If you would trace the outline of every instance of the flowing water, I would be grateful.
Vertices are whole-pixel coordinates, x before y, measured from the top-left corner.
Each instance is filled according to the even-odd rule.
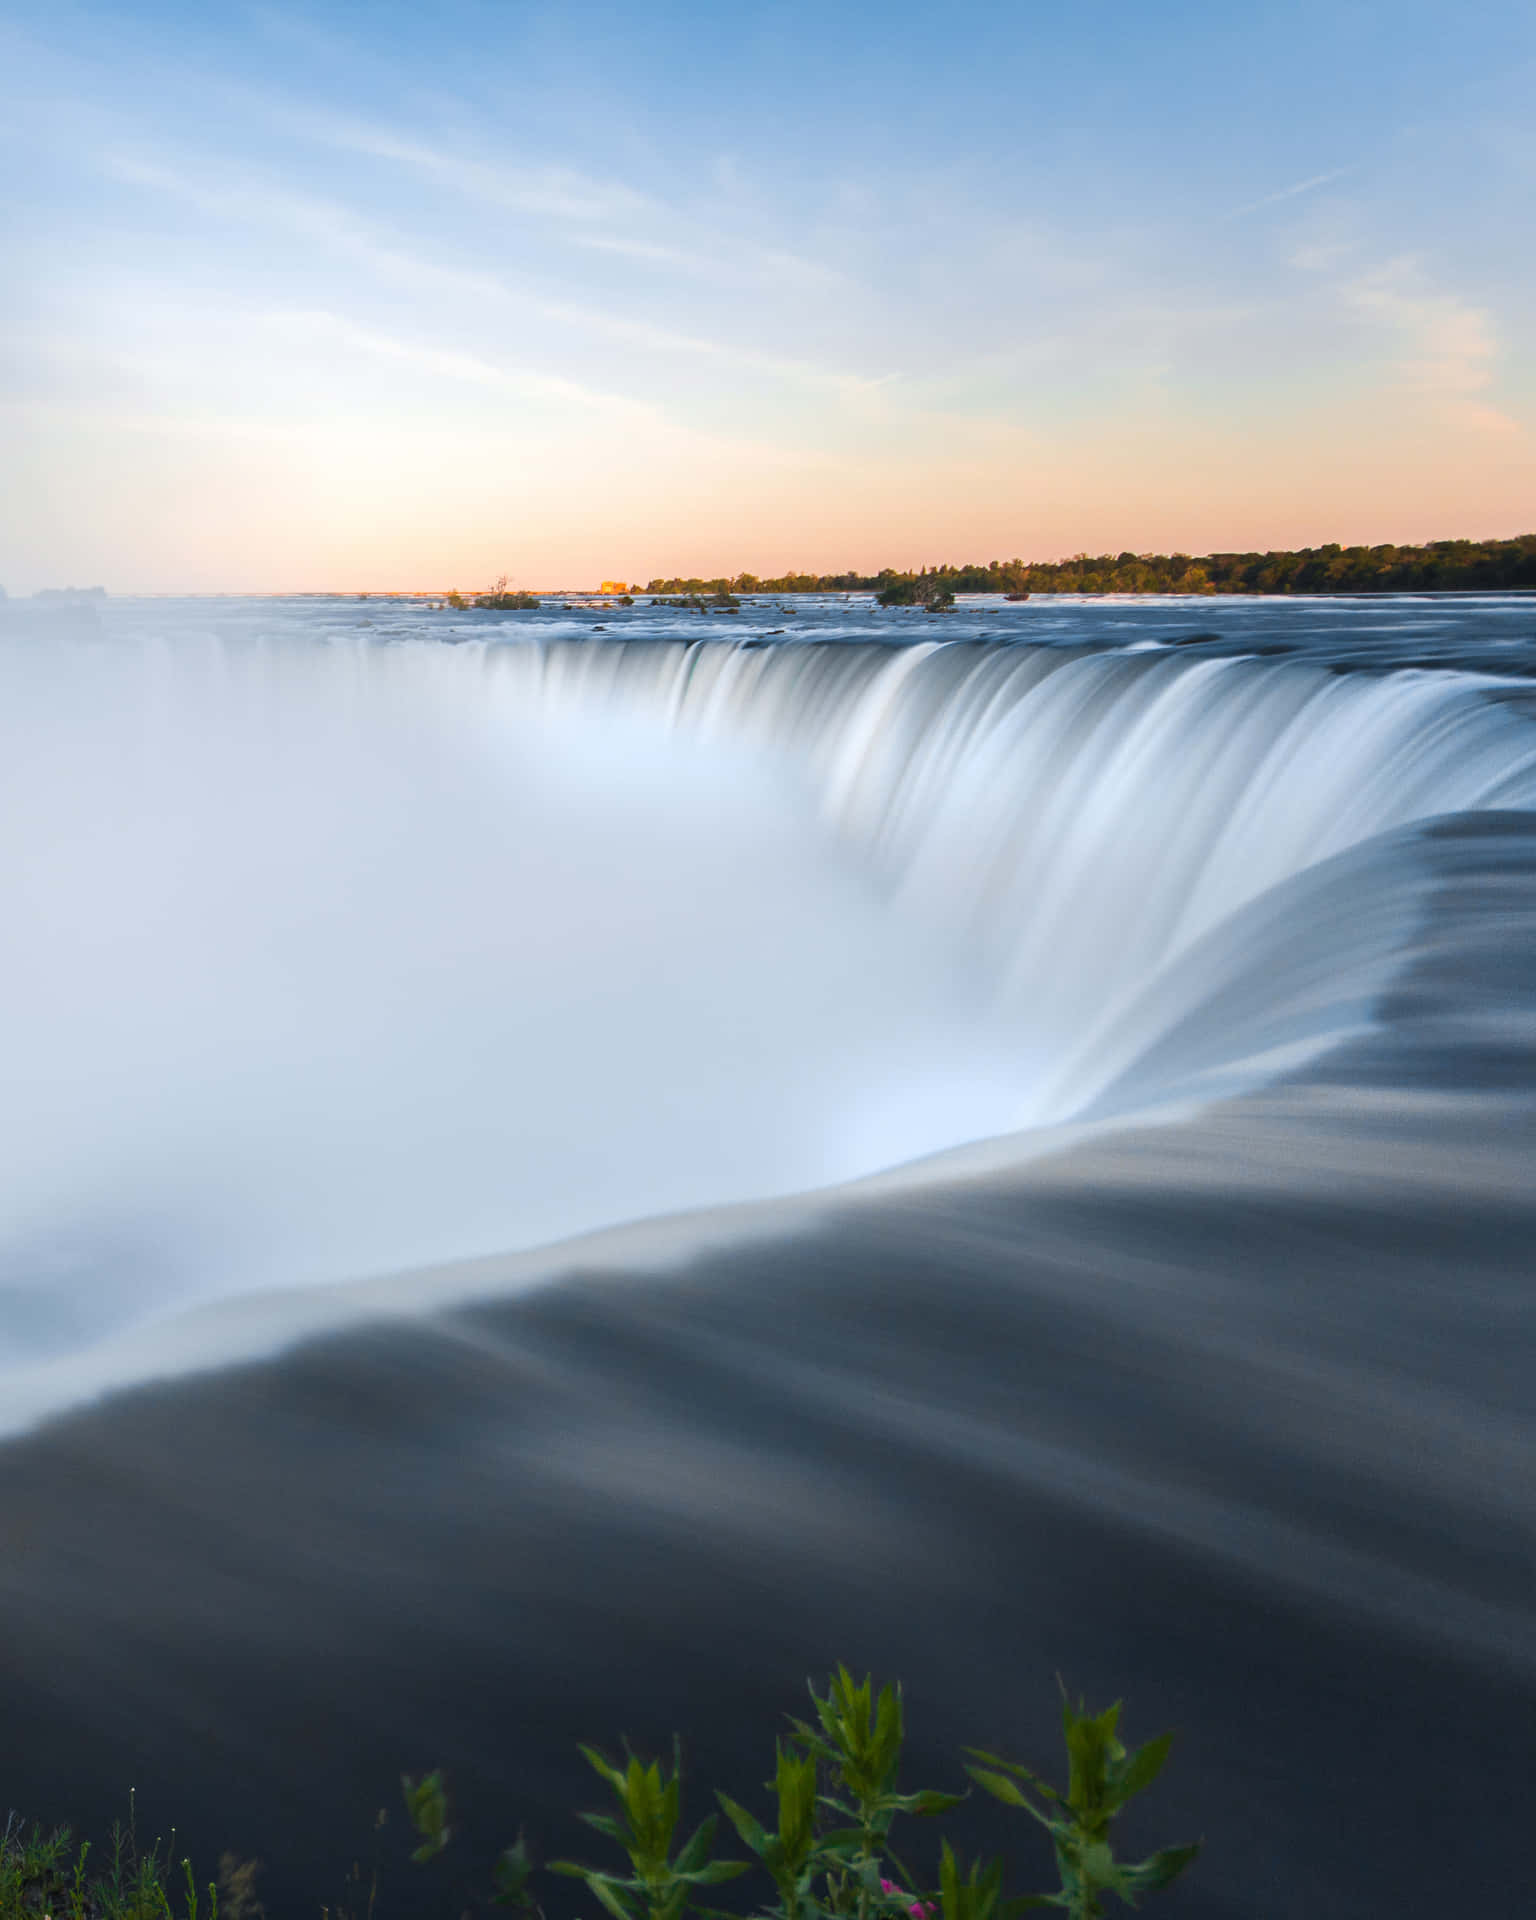
[[[772,1716],[806,1671],[842,1656],[904,1672],[919,1729],[1047,1754],[1051,1671],[1186,1730],[1167,1818],[1206,1829],[1210,1852],[1177,1901],[1190,1914],[1440,1914],[1453,1888],[1518,1912],[1519,1777],[1536,1761],[1533,1099],[1536,1083],[1536,601],[1492,596],[1333,602],[974,602],[938,620],[836,599],[750,602],[732,619],[650,607],[490,617],[377,601],[111,603],[0,624],[0,1004],[8,1009],[0,1103],[0,1522],[8,1711],[25,1736],[0,1765],[0,1799],[101,1820],[142,1767],[208,1842],[262,1852],[296,1901],[401,1768],[444,1760],[491,1829],[577,1801],[573,1739],[696,1727],[702,1751],[753,1780],[732,1699]],[[1411,1742],[1434,1782],[1399,1775]]]

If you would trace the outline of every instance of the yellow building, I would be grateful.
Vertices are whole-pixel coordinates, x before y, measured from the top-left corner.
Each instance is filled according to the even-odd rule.
[[[601,583],[600,592],[604,594],[623,594],[628,591],[626,583],[619,581],[610,581],[606,580]]]

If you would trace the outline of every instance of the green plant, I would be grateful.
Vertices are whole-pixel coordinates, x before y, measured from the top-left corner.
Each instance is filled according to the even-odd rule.
[[[738,1878],[757,1864],[772,1884],[774,1900],[757,1910],[771,1920],[1010,1920],[1028,1908],[1062,1907],[1076,1920],[1101,1920],[1110,1891],[1129,1905],[1176,1879],[1199,1852],[1198,1845],[1169,1848],[1135,1864],[1117,1861],[1110,1842],[1110,1826],[1130,1799],[1152,1784],[1167,1760],[1172,1735],[1162,1735],[1130,1754],[1118,1738],[1119,1703],[1096,1716],[1063,1696],[1070,1783],[1063,1794],[1017,1763],[977,1748],[968,1773],[994,1799],[1029,1812],[1053,1837],[1060,1891],[1004,1898],[1002,1860],[977,1858],[964,1868],[947,1838],[941,1841],[936,1885],[927,1888],[891,1845],[898,1818],[941,1816],[966,1796],[930,1788],[903,1793],[898,1784],[906,1721],[900,1688],[858,1680],[840,1665],[821,1694],[811,1685],[812,1718],[789,1718],[789,1731],[775,1742],[772,1816],[767,1822],[723,1792],[715,1798],[753,1861],[715,1857],[718,1816],[710,1815],[679,1845],[683,1770],[676,1740],[670,1771],[627,1750],[622,1766],[590,1746],[579,1749],[614,1795],[613,1813],[581,1813],[580,1819],[624,1850],[630,1871],[622,1874],[574,1861],[553,1862],[550,1871],[582,1880],[612,1920],[680,1920],[692,1910],[706,1920],[732,1920],[698,1901],[700,1890]],[[422,1863],[437,1857],[451,1838],[442,1775],[403,1779],[410,1821],[423,1842],[412,1857]],[[529,1892],[532,1864],[521,1834],[498,1864],[496,1900],[530,1915],[540,1913]]]
[[[91,1842],[76,1842],[69,1827],[28,1824],[12,1811],[0,1835],[0,1920],[38,1920],[38,1916],[51,1916],[53,1920],[180,1920],[219,1920],[218,1891],[212,1883],[200,1889],[189,1860],[175,1857],[174,1834],[166,1847],[157,1839],[146,1854],[138,1850],[134,1796],[130,1796],[130,1825],[113,1824],[110,1864],[91,1871]],[[209,1905],[201,1906],[204,1891]]]
[[[441,1771],[435,1770],[419,1778],[402,1774],[401,1783],[409,1820],[423,1843],[412,1852],[411,1859],[418,1864],[424,1864],[442,1852],[452,1837],[452,1830],[447,1824],[447,1799]]]
[[[400,1777],[409,1821],[422,1843],[409,1856],[418,1864],[426,1864],[443,1852],[453,1837],[445,1784],[440,1770],[418,1778],[407,1775]],[[516,1843],[502,1851],[493,1868],[491,1902],[534,1920],[540,1920],[541,1910],[532,1896],[529,1885],[534,1867],[524,1836],[520,1831]]]
[[[900,1911],[919,1916],[925,1903],[913,1899],[881,1869],[888,1864],[909,1885],[914,1877],[890,1848],[889,1834],[899,1814],[934,1815],[956,1806],[962,1797],[929,1788],[905,1795],[895,1789],[906,1728],[900,1689],[888,1684],[875,1697],[870,1677],[857,1684],[847,1669],[839,1665],[822,1697],[809,1687],[816,1724],[792,1718],[793,1735],[808,1756],[822,1767],[834,1790],[820,1793],[819,1802],[840,1824],[820,1839],[815,1865],[825,1879],[825,1911],[867,1920],[880,1911]]]
[[[993,1797],[1028,1814],[1051,1834],[1062,1889],[1057,1895],[1037,1897],[1033,1904],[1060,1906],[1076,1920],[1100,1920],[1105,1911],[1101,1896],[1111,1892],[1133,1907],[1140,1895],[1168,1886],[1199,1854],[1200,1842],[1164,1849],[1135,1864],[1117,1861],[1110,1840],[1111,1827],[1130,1799],[1149,1787],[1161,1772],[1171,1748],[1172,1735],[1165,1732],[1131,1753],[1118,1737],[1120,1701],[1094,1717],[1080,1700],[1075,1708],[1063,1688],[1063,1723],[1069,1759],[1068,1787],[1064,1794],[1022,1766],[979,1749],[968,1749],[985,1766],[967,1766],[972,1778]]]
[[[964,1876],[947,1839],[942,1844],[940,1866],[939,1897],[942,1920],[989,1920],[999,1905],[1002,1879],[1002,1862],[976,1860]],[[1015,1912],[1031,1903],[1032,1897],[1004,1903],[1004,1912]]]
[[[539,609],[541,604],[539,596],[510,588],[507,575],[502,575],[489,587],[475,597],[473,604],[477,609],[530,611]],[[450,595],[450,604],[454,603],[454,597]],[[462,596],[457,603],[462,604]]]
[[[816,1868],[816,1825],[818,1768],[815,1756],[799,1755],[781,1741],[776,1746],[776,1772],[772,1787],[777,1797],[777,1819],[774,1831],[765,1830],[750,1812],[722,1793],[716,1795],[744,1844],[757,1856],[779,1892],[780,1907],[787,1920],[795,1920],[809,1903],[810,1883]]]
[[[723,1792],[717,1797],[739,1838],[770,1877],[778,1899],[767,1911],[782,1920],[933,1920],[945,1900],[944,1920],[991,1920],[1002,1868],[976,1866],[964,1881],[947,1850],[940,1888],[931,1900],[908,1890],[918,1883],[890,1845],[891,1826],[899,1815],[933,1815],[954,1807],[962,1796],[930,1790],[902,1794],[897,1782],[905,1729],[900,1691],[889,1684],[876,1695],[869,1677],[860,1682],[840,1666],[821,1695],[809,1688],[815,1720],[791,1719],[791,1735],[776,1742],[774,1778],[766,1784],[777,1802],[771,1828]],[[619,1816],[583,1814],[582,1819],[626,1849],[633,1872],[622,1878],[576,1862],[557,1862],[552,1870],[582,1878],[615,1920],[680,1920],[696,1890],[748,1872],[752,1862],[711,1858],[717,1818],[709,1816],[674,1857],[671,1845],[681,1810],[681,1766],[675,1749],[671,1774],[632,1755],[622,1770],[589,1747],[582,1749],[591,1766],[609,1783],[619,1803]]]
[[[917,606],[932,612],[946,611],[954,605],[955,595],[953,588],[934,574],[923,574],[916,577],[897,580],[876,594],[877,603],[884,607]]]
[[[590,1826],[617,1842],[628,1856],[633,1872],[628,1876],[617,1876],[567,1860],[551,1863],[551,1871],[582,1879],[615,1920],[680,1920],[694,1888],[719,1884],[750,1870],[747,1862],[710,1859],[719,1816],[709,1815],[675,1853],[673,1848],[681,1807],[681,1765],[679,1748],[674,1742],[673,1768],[669,1777],[659,1762],[644,1763],[631,1752],[621,1769],[596,1750],[583,1745],[582,1754],[613,1791],[619,1809],[615,1816],[587,1813],[579,1816]]]

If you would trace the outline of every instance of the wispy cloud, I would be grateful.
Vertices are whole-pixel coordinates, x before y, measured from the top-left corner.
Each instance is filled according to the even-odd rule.
[[[554,165],[531,167],[477,159],[360,119],[329,116],[284,107],[276,117],[292,131],[333,148],[395,163],[474,201],[564,222],[611,221],[642,217],[657,210],[655,201],[624,182],[595,178],[575,169]]]
[[[299,136],[330,147],[398,165],[446,191],[477,204],[497,207],[554,223],[569,243],[690,273],[747,282],[792,278],[829,284],[847,277],[839,270],[780,247],[759,244],[708,219],[703,220],[625,181],[593,176],[578,169],[557,165],[529,166],[452,151],[429,140],[358,119],[280,106],[272,109],[274,121]],[[586,230],[598,224],[611,229],[598,235]]]
[[[1358,170],[1357,166],[1347,166],[1314,175],[1256,199],[1231,211],[1223,217],[1226,222],[1238,220],[1266,208],[1312,192]]]
[[[320,242],[391,282],[420,290],[427,286],[515,306],[554,321],[658,354],[711,361],[815,390],[856,395],[888,377],[857,374],[734,342],[720,341],[516,285],[498,273],[429,260],[381,234],[334,201],[242,179],[213,182],[187,168],[132,152],[118,151],[106,156],[105,165],[114,178],[173,198],[215,219],[272,226],[302,239]]]
[[[261,316],[262,326],[291,340],[318,341],[408,368],[434,378],[495,389],[518,395],[552,400],[655,425],[661,418],[661,410],[646,402],[596,389],[557,374],[495,361],[473,353],[407,340],[322,309],[280,310]]]
[[[793,281],[827,288],[846,284],[848,277],[844,271],[778,249],[756,246],[744,248],[739,241],[729,241],[706,235],[696,236],[694,245],[688,246],[629,235],[574,233],[565,236],[575,246],[661,266],[718,284],[755,286],[767,281]]]
[[[1419,260],[1404,255],[1357,278],[1343,289],[1344,302],[1352,311],[1386,328],[1398,344],[1394,367],[1400,386],[1439,399],[1442,413],[1458,424],[1500,434],[1521,433],[1520,424],[1482,397],[1494,384],[1500,350],[1489,311],[1430,283]]]

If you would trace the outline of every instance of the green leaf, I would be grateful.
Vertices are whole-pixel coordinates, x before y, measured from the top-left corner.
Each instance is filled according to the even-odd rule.
[[[622,1845],[626,1842],[628,1836],[625,1828],[621,1822],[611,1816],[598,1813],[581,1812],[577,1816],[582,1822]]]
[[[824,1851],[835,1852],[845,1848],[861,1850],[863,1842],[863,1830],[858,1826],[829,1831],[821,1836],[820,1844]]]
[[[675,1830],[680,1811],[681,1778],[680,1759],[675,1758],[673,1775],[662,1788],[659,1762],[650,1769],[650,1778],[660,1790],[657,1811],[657,1835],[658,1851],[663,1857],[670,1846],[671,1836]]]
[[[957,1902],[959,1883],[959,1873],[958,1864],[949,1841],[946,1837],[941,1846],[939,1889],[946,1914],[951,1914]]]
[[[942,1845],[939,1897],[942,1904],[943,1920],[990,1920],[997,1905],[1002,1883],[1003,1864],[1001,1859],[985,1860],[977,1857],[963,1875],[958,1862],[947,1840]]]
[[[736,1878],[752,1870],[751,1863],[743,1861],[719,1860],[678,1875],[678,1877],[696,1885],[714,1885]]]
[[[626,1775],[617,1768],[598,1750],[580,1743],[579,1750],[592,1768],[617,1792],[622,1796],[626,1782]]]
[[[966,1752],[987,1763],[988,1767],[1022,1779],[1045,1798],[1059,1802],[1063,1799],[1061,1793],[1044,1779],[1023,1764],[1011,1761],[982,1749],[967,1747]],[[967,1770],[975,1777],[975,1769],[968,1766]]]
[[[1026,1809],[1031,1809],[1031,1803],[1014,1781],[996,1772],[968,1765],[966,1771],[983,1789],[1003,1803]]]
[[[833,1702],[834,1685],[829,1687],[829,1694],[825,1699],[816,1694],[813,1684],[808,1682],[808,1688],[815,1712],[825,1737],[836,1747],[841,1747],[842,1730]]]
[[[1098,1716],[1089,1715],[1084,1701],[1080,1698],[1075,1710],[1065,1686],[1058,1674],[1057,1681],[1063,1704],[1063,1729],[1069,1740],[1074,1727],[1088,1724],[1112,1739],[1115,1735],[1123,1702],[1116,1701]]]
[[[805,1721],[794,1716],[785,1716],[789,1721],[792,1733],[809,1750],[824,1758],[835,1758],[834,1751],[820,1732]]]
[[[895,1775],[904,1738],[904,1720],[900,1690],[888,1683],[880,1692],[870,1748],[870,1765],[873,1784],[885,1787]]]
[[[717,1790],[716,1796],[744,1844],[761,1857],[767,1842],[766,1833],[762,1826],[750,1812],[722,1792]]]
[[[1138,1893],[1155,1891],[1167,1886],[1192,1863],[1201,1851],[1203,1843],[1198,1842],[1187,1845],[1163,1849],[1139,1863],[1125,1867],[1122,1871],[1132,1890]]]
[[[577,1877],[585,1880],[600,1879],[635,1890],[643,1889],[643,1882],[636,1878],[622,1878],[584,1864],[568,1861],[551,1861],[546,1870],[569,1877]]]
[[[614,1920],[632,1920],[636,1910],[635,1902],[625,1899],[619,1890],[600,1877],[588,1875],[586,1879],[587,1885]]]
[[[1070,1701],[1064,1699],[1063,1710],[1069,1759],[1068,1805],[1078,1816],[1100,1823],[1109,1801],[1111,1771],[1124,1757],[1124,1748],[1114,1732],[1121,1706],[1118,1702],[1096,1717],[1083,1710],[1074,1710]]]
[[[1005,1804],[1015,1806],[1023,1810],[1040,1823],[1049,1827],[1053,1824],[1050,1817],[1035,1806],[1012,1779],[969,1765],[966,1770],[983,1789]]]
[[[408,1816],[415,1831],[424,1842],[412,1852],[411,1859],[418,1864],[425,1864],[443,1851],[452,1837],[452,1831],[447,1825],[447,1801],[441,1770],[435,1770],[419,1778],[402,1774],[401,1785]]]
[[[1095,1889],[1116,1888],[1119,1876],[1112,1849],[1106,1841],[1095,1840],[1080,1848],[1078,1855],[1078,1865],[1084,1881]]]
[[[1114,1783],[1122,1804],[1151,1785],[1161,1772],[1168,1758],[1174,1735],[1170,1732],[1154,1738],[1135,1751],[1124,1764],[1115,1770]]]
[[[921,1790],[908,1795],[889,1796],[884,1804],[896,1811],[924,1816],[931,1816],[949,1810],[963,1803],[967,1796],[936,1790]]]
[[[816,1801],[816,1764],[814,1758],[800,1756],[781,1741],[776,1746],[776,1767],[773,1785],[777,1800],[778,1837],[786,1858],[797,1867],[813,1844]]]
[[[674,1864],[674,1870],[681,1875],[695,1872],[706,1860],[719,1823],[717,1815],[711,1814],[704,1819],[680,1851]]]
[[[493,1866],[493,1898],[496,1904],[516,1905],[525,1899],[528,1881],[533,1870],[533,1863],[528,1851],[524,1835],[520,1830],[516,1843],[502,1852]]]

